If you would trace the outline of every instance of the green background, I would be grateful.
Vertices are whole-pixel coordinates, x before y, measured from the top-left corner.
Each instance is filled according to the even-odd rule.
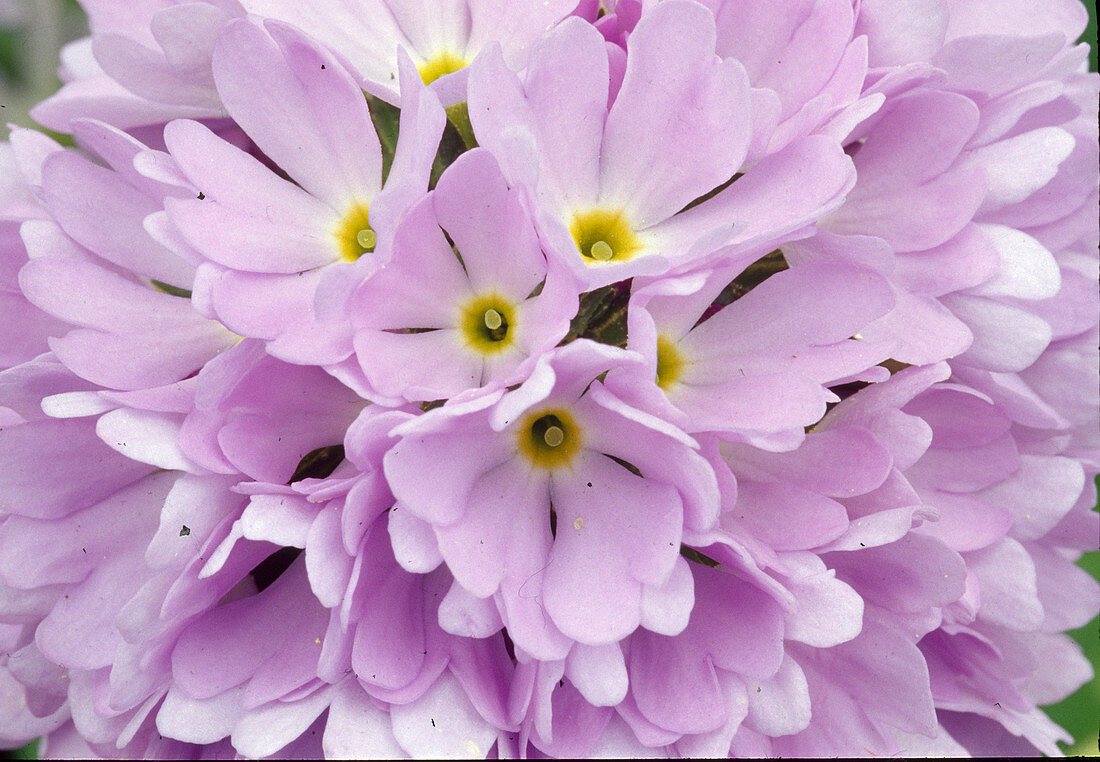
[[[0,27],[0,83],[3,87],[5,113],[0,115],[0,123],[9,121],[31,126],[25,115],[25,109],[56,87],[58,82],[29,81],[28,72],[41,65],[42,61],[33,61],[27,34],[24,28],[9,29]],[[1072,734],[1077,741],[1073,747],[1066,747],[1067,753],[1100,757],[1100,680],[1095,676],[1092,680],[1071,696],[1060,703],[1046,708],[1051,718]],[[1079,630],[1070,633],[1081,645],[1096,671],[1100,671],[1100,617]],[[61,34],[70,38],[79,34],[81,26],[80,9],[73,0],[62,0],[57,17]],[[1097,19],[1095,5],[1086,2],[1090,16],[1089,25],[1082,39],[1091,45],[1090,68],[1097,72]],[[1079,563],[1100,581],[1100,553],[1088,553]],[[34,743],[22,749],[8,752],[0,750],[0,758],[35,759]]]

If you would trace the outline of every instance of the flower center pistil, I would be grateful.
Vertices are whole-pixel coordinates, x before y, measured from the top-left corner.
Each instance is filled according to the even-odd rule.
[[[621,210],[592,209],[574,214],[569,226],[570,231],[579,251],[586,263],[594,265],[628,260],[643,246]]]
[[[559,446],[564,442],[565,436],[564,431],[559,425],[548,425],[543,434],[543,440],[547,446],[554,448]]]
[[[339,223],[335,234],[337,246],[341,259],[347,262],[354,262],[366,253],[373,252],[377,243],[377,236],[370,224],[368,204],[357,202],[351,206]]]
[[[486,355],[501,352],[510,347],[514,342],[515,306],[508,300],[494,293],[474,297],[461,308],[460,331],[467,346],[477,352]]]
[[[581,430],[568,410],[557,408],[548,410],[545,409],[531,413],[524,417],[517,429],[517,442],[519,451],[525,456],[532,465],[547,469],[555,469],[568,465],[580,448],[582,443]]]
[[[356,240],[360,247],[367,251],[373,250],[377,242],[377,237],[374,231],[368,227],[360,230],[356,235]]]

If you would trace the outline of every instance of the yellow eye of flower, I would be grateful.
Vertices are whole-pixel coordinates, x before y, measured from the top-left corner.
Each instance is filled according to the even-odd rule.
[[[348,211],[338,225],[335,235],[341,259],[348,262],[354,262],[365,253],[373,252],[377,242],[376,232],[370,227],[369,212],[369,205],[362,203],[356,203]]]
[[[567,410],[558,408],[535,411],[525,416],[516,429],[518,449],[532,464],[540,468],[553,469],[568,465],[582,445],[582,437],[580,428]]]
[[[584,212],[575,213],[569,226],[570,231],[579,251],[587,263],[592,265],[605,263],[627,261],[642,245],[622,211],[594,209]]]
[[[418,71],[424,84],[428,85],[442,77],[460,70],[468,65],[468,61],[448,51],[444,51],[432,57],[418,67]]]
[[[682,378],[686,363],[684,356],[673,341],[662,335],[657,338],[657,365],[656,382],[659,387],[666,391]]]
[[[468,347],[482,354],[488,355],[502,352],[513,345],[515,332],[516,318],[515,306],[508,300],[493,293],[474,297],[461,308],[460,331]]]

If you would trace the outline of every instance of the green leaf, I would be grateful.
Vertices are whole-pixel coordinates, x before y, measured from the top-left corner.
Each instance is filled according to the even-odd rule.
[[[189,299],[193,296],[191,291],[178,287],[153,279],[151,279],[151,283],[156,290],[169,295]]]
[[[432,169],[429,187],[434,188],[443,172],[463,153],[468,149],[456,125],[449,120],[446,124]]]
[[[478,146],[473,130],[469,115],[468,103],[462,102],[445,108],[449,123],[455,128],[467,149],[471,149]]]
[[[383,166],[382,170],[383,184],[392,166],[398,140],[399,130],[400,110],[394,106],[370,95],[366,95],[371,118],[378,136],[382,151]]]

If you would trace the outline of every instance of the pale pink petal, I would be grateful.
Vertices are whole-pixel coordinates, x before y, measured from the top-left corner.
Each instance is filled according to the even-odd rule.
[[[769,736],[782,736],[799,732],[809,724],[811,717],[810,697],[805,675],[799,665],[789,656],[785,656],[777,674],[765,681],[746,680],[749,702],[748,718],[756,729]]]
[[[495,160],[488,151],[476,150],[462,155],[441,177],[434,194],[434,209],[440,226],[449,234],[460,254],[472,291],[477,294],[498,291],[502,296],[518,301],[526,299],[545,276],[546,266],[532,225],[521,203],[518,191],[508,187]]]
[[[668,578],[678,553],[682,518],[680,501],[672,488],[635,476],[603,455],[585,453],[573,476],[551,480],[551,497],[557,514],[558,528],[543,588],[547,610],[564,634],[594,645],[615,640],[636,628],[640,620],[641,584],[659,584]]]
[[[341,211],[353,202],[371,200],[381,186],[381,153],[361,90],[332,55],[322,53],[286,26],[271,25],[271,37],[252,23],[243,20],[230,23],[220,36],[213,57],[214,78],[225,107],[259,147],[311,194]]]
[[[748,78],[738,61],[730,60],[714,65],[716,33],[713,18],[702,6],[666,1],[646,13],[629,39],[626,74],[608,118],[600,158],[600,198],[603,203],[624,204],[637,228],[645,229],[672,216],[689,202],[728,181],[740,167],[746,155],[750,134]]]
[[[322,743],[327,758],[398,758],[403,752],[393,735],[388,714],[370,701],[355,680],[347,679],[333,689]]]
[[[391,718],[394,737],[405,752],[415,757],[433,757],[437,758],[464,757],[484,758],[496,739],[496,731],[479,716],[456,679],[446,672],[423,697],[410,704],[390,707]]]

